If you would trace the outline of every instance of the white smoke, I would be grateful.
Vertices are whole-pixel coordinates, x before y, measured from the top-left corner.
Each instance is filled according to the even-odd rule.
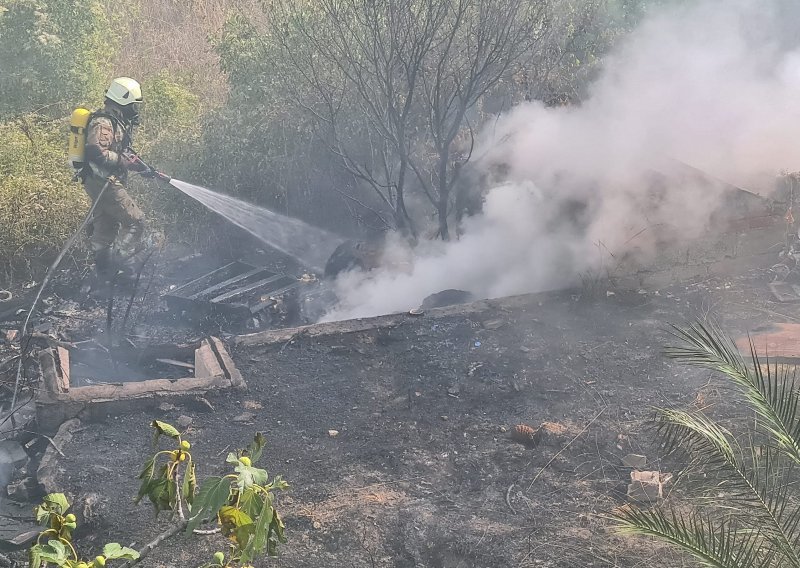
[[[739,186],[759,189],[768,187],[781,170],[800,170],[800,50],[792,28],[800,10],[787,0],[708,0],[663,10],[648,17],[607,59],[604,70],[581,106],[549,108],[537,103],[519,105],[481,137],[478,152],[486,164],[507,164],[514,182],[489,191],[482,214],[465,222],[462,239],[449,243],[429,243],[417,251],[411,272],[387,265],[369,275],[347,274],[336,283],[342,304],[326,318],[330,320],[392,312],[416,307],[425,296],[451,287],[470,291],[482,298],[543,290],[574,282],[581,273],[597,269],[613,253],[618,256],[632,249],[645,250],[656,245],[647,232],[657,225],[671,225],[675,234],[690,238],[702,234],[723,194],[706,184],[672,180],[663,193],[653,196],[652,171],[667,172],[679,160]],[[568,208],[576,202],[584,203],[586,210]]]

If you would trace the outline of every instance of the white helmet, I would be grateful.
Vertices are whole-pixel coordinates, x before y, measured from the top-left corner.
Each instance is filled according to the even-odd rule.
[[[141,87],[139,83],[133,79],[126,77],[114,78],[105,95],[105,97],[123,107],[136,103],[141,103],[143,100]]]

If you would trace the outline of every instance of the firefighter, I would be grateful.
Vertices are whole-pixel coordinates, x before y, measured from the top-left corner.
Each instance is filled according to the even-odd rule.
[[[92,113],[86,128],[85,163],[82,173],[84,189],[96,205],[89,229],[89,237],[94,256],[96,276],[99,282],[112,282],[123,283],[133,277],[133,271],[126,259],[131,259],[141,250],[144,227],[144,214],[127,192],[125,186],[129,172],[146,173],[149,169],[131,149],[134,130],[139,123],[140,107],[143,101],[141,85],[131,78],[121,77],[113,80],[105,94],[104,108]]]

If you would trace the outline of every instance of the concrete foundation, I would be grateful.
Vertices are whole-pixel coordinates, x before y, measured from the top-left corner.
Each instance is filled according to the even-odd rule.
[[[224,344],[218,338],[212,337],[193,346],[171,346],[175,350],[194,347],[195,376],[177,379],[157,379],[76,387],[70,385],[69,368],[69,352],[61,346],[43,350],[39,356],[42,371],[41,386],[36,402],[38,426],[43,430],[53,432],[65,421],[76,418],[85,421],[97,420],[109,416],[155,406],[166,400],[172,401],[183,398],[195,398],[210,392],[231,389],[246,389],[246,383],[235,366]],[[169,354],[170,346],[157,346],[157,351]]]

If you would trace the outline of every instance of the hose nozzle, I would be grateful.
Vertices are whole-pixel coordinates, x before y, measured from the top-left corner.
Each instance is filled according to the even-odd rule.
[[[145,171],[139,172],[142,177],[147,178],[153,178],[168,183],[171,181],[171,177],[163,173],[158,171],[154,168],[142,160],[137,155],[137,159],[146,169]]]

